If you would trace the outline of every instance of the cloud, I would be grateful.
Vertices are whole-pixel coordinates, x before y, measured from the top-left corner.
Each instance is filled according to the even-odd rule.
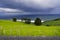
[[[20,1],[23,5],[23,2],[26,6],[33,7],[31,6],[35,7],[39,7],[37,8],[43,7],[41,8],[45,8],[49,7],[47,8],[56,6],[57,0],[25,0],[17,1],[19,0],[15,1],[19,3]]]
[[[0,12],[24,12],[22,11],[17,9],[5,8],[0,8]]]
[[[0,7],[3,7],[8,8],[21,10],[25,12],[49,12],[54,9],[54,8],[57,4],[59,0],[0,0],[0,5],[1,3]]]
[[[59,6],[58,6],[49,14],[60,14],[60,7],[60,3],[58,4]]]

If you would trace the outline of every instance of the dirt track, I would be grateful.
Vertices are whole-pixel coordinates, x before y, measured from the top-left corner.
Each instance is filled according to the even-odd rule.
[[[17,36],[19,37],[15,37],[9,36],[11,37],[5,36],[0,36],[0,40],[60,40],[60,35],[59,37],[53,36],[55,37],[47,37],[49,36],[45,37],[46,36],[38,37],[21,37]]]

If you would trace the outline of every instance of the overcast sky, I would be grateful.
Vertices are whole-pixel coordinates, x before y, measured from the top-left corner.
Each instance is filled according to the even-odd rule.
[[[11,12],[11,15],[12,13],[20,13],[20,14],[34,14],[34,13],[37,14],[38,13],[38,14],[60,14],[60,0],[0,0],[0,14],[4,14],[5,13],[5,14],[8,14],[8,12]],[[23,12],[21,13],[21,12]],[[10,13],[9,13],[10,14]]]

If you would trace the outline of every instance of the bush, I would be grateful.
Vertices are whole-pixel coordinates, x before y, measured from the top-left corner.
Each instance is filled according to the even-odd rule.
[[[47,24],[46,26],[51,26]]]
[[[27,19],[26,18],[25,23],[30,24],[31,23],[31,19]]]
[[[18,20],[15,18],[13,18],[13,22],[16,22]]]
[[[41,19],[40,18],[36,18],[35,22],[34,23],[34,24],[39,26],[39,25],[43,24],[41,22]]]

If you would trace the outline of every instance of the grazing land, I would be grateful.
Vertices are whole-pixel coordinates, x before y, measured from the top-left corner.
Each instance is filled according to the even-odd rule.
[[[60,36],[60,26],[48,26],[40,25],[42,26],[37,26],[33,24],[26,24],[22,22],[15,22],[8,20],[0,20],[0,36]],[[51,24],[53,23],[52,21]]]
[[[43,22],[43,25],[47,25],[54,26],[60,26],[60,18],[57,18],[59,19],[50,20]]]

